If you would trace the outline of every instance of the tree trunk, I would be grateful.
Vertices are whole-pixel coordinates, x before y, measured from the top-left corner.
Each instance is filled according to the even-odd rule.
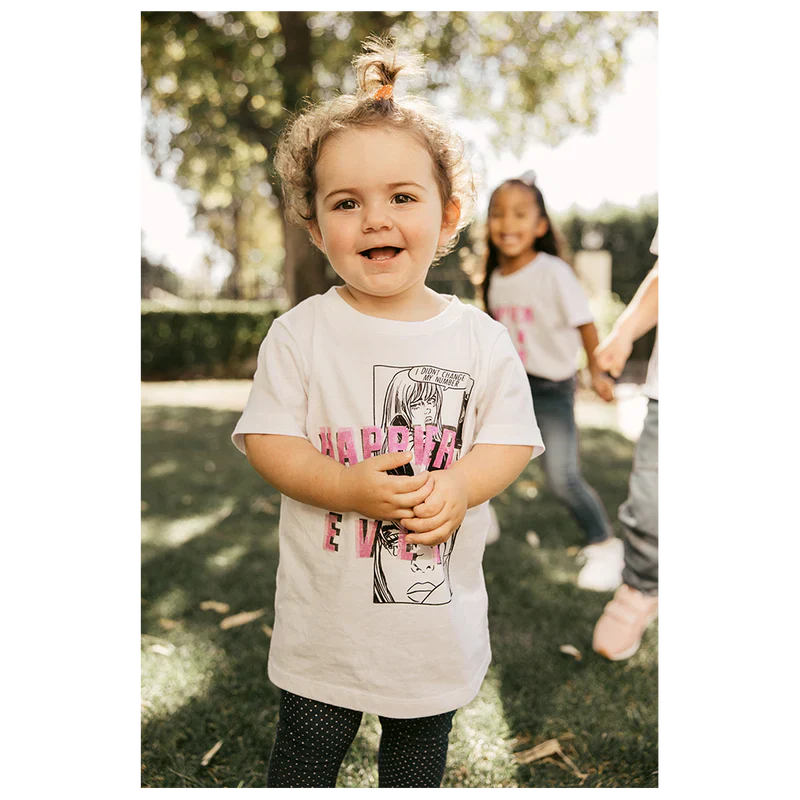
[[[230,251],[233,258],[233,265],[230,277],[230,294],[233,300],[237,300],[241,299],[241,271],[242,265],[240,241],[240,206],[238,200],[234,200],[232,207],[232,244]]]
[[[284,89],[284,106],[291,116],[299,111],[302,97],[310,95],[312,54],[311,49],[311,35],[307,24],[308,12],[279,11],[278,15],[287,53],[276,66],[281,75]],[[333,284],[326,274],[326,259],[311,242],[307,231],[287,225],[284,221],[285,260],[284,265],[284,285],[293,306],[311,295],[324,292]]]
[[[334,283],[326,274],[326,257],[310,242],[308,231],[283,223],[285,249],[284,272],[284,286],[287,292],[292,306],[313,295],[324,293]]]

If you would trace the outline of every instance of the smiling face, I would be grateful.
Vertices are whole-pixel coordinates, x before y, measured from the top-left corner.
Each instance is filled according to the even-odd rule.
[[[409,298],[425,292],[424,281],[438,246],[445,245],[455,231],[458,221],[458,207],[451,203],[443,208],[430,153],[408,132],[383,128],[350,128],[328,140],[316,165],[316,219],[309,224],[314,243],[327,255],[333,268],[352,292],[383,298]]]
[[[494,194],[490,203],[488,224],[491,241],[503,256],[508,259],[513,259],[534,251],[534,240],[544,235],[548,229],[548,221],[541,214],[532,191],[522,186],[511,184],[499,188]]]

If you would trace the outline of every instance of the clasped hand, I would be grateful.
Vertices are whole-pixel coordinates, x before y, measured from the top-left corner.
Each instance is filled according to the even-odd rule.
[[[463,521],[467,508],[467,485],[460,473],[450,470],[426,472],[413,476],[398,476],[385,473],[412,461],[413,453],[406,451],[375,456],[343,469],[340,479],[341,496],[348,508],[373,519],[396,520],[410,532],[405,542],[433,546],[447,540]]]

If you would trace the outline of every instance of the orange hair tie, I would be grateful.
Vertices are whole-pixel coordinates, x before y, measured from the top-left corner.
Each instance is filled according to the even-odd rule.
[[[393,91],[393,86],[388,84],[382,86],[375,92],[374,97],[375,100],[379,100],[388,99],[392,97]]]

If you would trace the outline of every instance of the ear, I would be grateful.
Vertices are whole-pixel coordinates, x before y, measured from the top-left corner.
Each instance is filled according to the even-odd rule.
[[[315,218],[308,223],[308,229],[312,239],[317,248],[323,253],[326,254],[324,243],[319,226]]]
[[[438,242],[438,246],[443,246],[449,241],[456,231],[461,215],[461,206],[460,201],[456,198],[451,198],[444,207],[442,217],[442,223]]]
[[[544,217],[539,217],[534,234],[534,237],[537,239],[543,237],[548,231],[550,227],[548,219]]]

